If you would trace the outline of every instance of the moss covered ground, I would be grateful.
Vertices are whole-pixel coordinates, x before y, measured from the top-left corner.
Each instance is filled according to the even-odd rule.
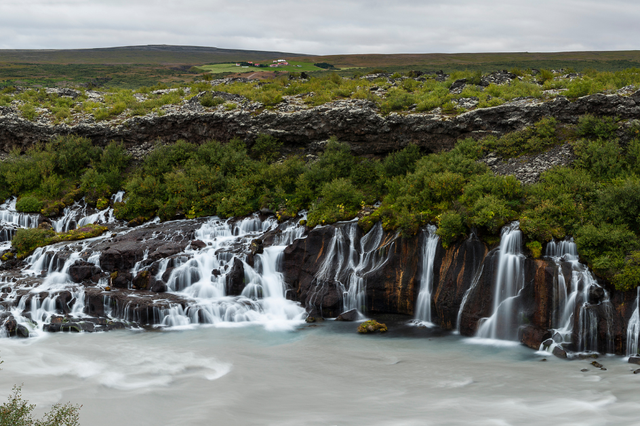
[[[302,107],[311,107],[342,99],[367,99],[383,114],[396,113],[419,113],[436,112],[449,115],[455,115],[473,109],[497,106],[517,99],[550,100],[558,96],[564,96],[570,99],[597,93],[613,93],[623,88],[640,88],[640,69],[632,68],[616,71],[586,71],[580,74],[569,72],[572,70],[524,70],[513,68],[511,72],[516,77],[506,84],[480,84],[484,75],[481,71],[454,71],[450,75],[420,74],[416,72],[372,75],[356,74],[346,77],[334,72],[326,72],[303,79],[301,73],[293,73],[264,81],[212,80],[211,75],[192,83],[170,84],[160,83],[135,89],[104,88],[98,93],[88,91],[84,88],[78,88],[78,96],[73,98],[35,88],[19,88],[9,85],[0,90],[0,106],[13,107],[23,118],[34,121],[43,118],[53,122],[71,125],[88,118],[99,121],[120,120],[152,113],[163,115],[169,107],[182,105],[193,97],[202,93],[216,91],[240,95],[267,108],[274,108],[290,95],[299,98]],[[209,110],[220,108],[229,109],[238,107],[238,103],[210,102],[205,101],[201,104]],[[462,79],[468,83],[459,92],[450,90],[455,82]],[[472,103],[460,102],[471,99]]]

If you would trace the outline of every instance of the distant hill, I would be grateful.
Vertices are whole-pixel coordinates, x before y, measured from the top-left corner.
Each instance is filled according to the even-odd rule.
[[[147,45],[145,46],[133,46],[87,49],[35,50],[0,50],[0,63],[62,64],[105,64],[114,65],[137,64],[160,65],[196,65],[212,63],[277,59],[285,57],[297,56],[306,57],[302,54],[270,51],[246,50],[196,46]]]
[[[351,68],[355,67],[370,68],[401,68],[405,67],[454,69],[477,68],[492,70],[514,66],[535,68],[570,67],[577,69],[583,69],[591,67],[601,70],[611,70],[640,66],[640,50],[632,51],[601,51],[579,52],[547,52],[469,53],[446,54],[442,53],[414,54],[359,54],[293,57],[288,59],[311,63],[322,62],[330,63],[340,68]]]
[[[349,67],[369,67],[389,65],[422,65],[453,64],[470,65],[482,63],[529,61],[599,61],[626,60],[640,62],[640,50],[632,51],[603,51],[581,52],[539,52],[477,53],[456,53],[452,54],[442,53],[408,54],[358,54],[309,56],[301,57],[300,60],[306,62],[317,62],[324,61],[338,66]]]

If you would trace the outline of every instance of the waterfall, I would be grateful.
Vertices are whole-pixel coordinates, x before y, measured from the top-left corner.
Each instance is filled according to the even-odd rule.
[[[515,222],[504,227],[502,231],[498,257],[498,265],[496,273],[493,294],[492,314],[489,318],[483,319],[477,333],[477,337],[507,340],[515,340],[517,336],[517,327],[519,323],[515,309],[515,299],[524,286],[524,256],[522,252],[522,234],[519,228],[519,222]]]
[[[113,207],[109,207],[103,210],[94,210],[94,213],[89,214],[88,211],[92,211],[87,206],[83,200],[80,202],[76,202],[72,205],[64,208],[62,217],[56,220],[52,221],[52,226],[56,232],[65,232],[89,224],[103,224],[114,223],[116,220]],[[110,197],[111,203],[122,202],[125,192],[120,191]]]
[[[16,211],[16,206],[17,198],[14,197],[9,199],[4,203],[0,205],[0,226],[4,227],[8,225],[15,227],[26,228],[34,228],[38,226],[39,215],[19,212]]]
[[[556,264],[556,271],[553,290],[554,304],[557,308],[552,318],[553,344],[547,347],[551,350],[557,345],[567,347],[573,344],[577,352],[597,352],[599,347],[598,334],[600,319],[595,309],[599,306],[604,313],[608,332],[605,344],[607,353],[613,352],[613,338],[610,329],[612,322],[612,308],[608,292],[598,284],[593,275],[586,266],[580,263],[576,243],[571,239],[560,241],[552,241],[547,244],[544,256]],[[589,293],[595,290],[602,291],[603,298],[595,303],[589,303]],[[563,262],[571,267],[571,279],[567,285],[562,269]],[[578,315],[577,322],[575,315]]]
[[[431,323],[431,297],[433,286],[434,273],[433,272],[435,256],[439,239],[436,233],[437,228],[433,225],[429,225],[426,230],[427,235],[422,246],[422,267],[420,277],[420,289],[416,304],[416,312],[415,319],[422,322]]]
[[[635,303],[635,308],[632,314],[627,327],[627,343],[626,352],[627,356],[632,356],[638,354],[640,350],[639,346],[640,344],[640,286],[637,290],[637,295]]]
[[[355,309],[361,314],[365,311],[366,276],[379,269],[385,264],[388,259],[382,248],[390,248],[393,243],[382,245],[384,234],[380,221],[362,238],[357,238],[358,228],[357,220],[337,225],[334,229],[334,234],[329,243],[326,255],[315,277],[316,294],[320,294],[322,289],[328,282],[333,282],[339,287],[342,298],[343,311]]]
[[[170,291],[194,301],[186,308],[177,305],[153,314],[160,316],[162,324],[169,326],[187,326],[198,322],[215,324],[249,322],[262,324],[268,329],[288,328],[303,319],[304,311],[298,304],[286,299],[286,288],[281,270],[283,252],[287,245],[277,245],[264,248],[263,252],[255,255],[253,268],[248,264],[244,255],[233,253],[232,248],[241,244],[247,249],[252,240],[278,227],[277,221],[272,218],[262,221],[254,215],[234,224],[230,221],[224,221],[214,218],[205,223],[196,233],[196,238],[204,242],[207,246],[200,250],[191,250],[188,254],[192,258],[173,258],[174,268],[170,275],[167,285]],[[227,296],[226,289],[228,277],[237,258],[243,266],[245,286],[240,296]],[[304,228],[296,224],[285,228],[280,237],[275,239],[276,243],[288,242],[303,234]],[[161,277],[167,269],[168,261],[161,261],[157,278]]]

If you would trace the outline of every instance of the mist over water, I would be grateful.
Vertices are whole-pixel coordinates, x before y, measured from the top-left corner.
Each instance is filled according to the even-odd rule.
[[[61,334],[26,340],[3,339],[0,355],[5,362],[0,377],[0,398],[6,399],[13,383],[23,383],[24,397],[44,411],[53,403],[71,401],[82,405],[81,424],[102,426],[118,424],[197,425],[494,425],[606,425],[636,425],[640,406],[636,393],[640,376],[631,374],[633,368],[620,357],[600,357],[608,371],[597,370],[584,361],[565,362],[517,345],[503,346],[468,344],[475,340],[452,336],[414,337],[401,329],[384,336],[362,336],[355,333],[356,324],[327,321],[316,327],[303,326],[293,331],[268,331],[256,325],[236,328],[201,327],[193,330],[153,332],[124,331],[94,334]]]

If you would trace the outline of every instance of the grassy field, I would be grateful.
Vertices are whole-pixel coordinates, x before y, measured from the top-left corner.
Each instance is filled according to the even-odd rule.
[[[0,63],[0,87],[12,85],[35,87],[49,87],[87,85],[134,89],[143,86],[153,86],[159,84],[165,84],[170,85],[190,82],[199,75],[199,71],[193,70],[191,66],[133,65],[104,65],[82,64],[46,64]]]
[[[533,64],[565,64],[565,68],[571,64],[592,64],[595,69],[598,63],[621,64],[631,63],[640,64],[640,51],[604,51],[600,52],[567,52],[533,53],[524,52],[508,53],[472,53],[450,54],[435,53],[429,54],[362,54],[295,57],[287,58],[292,60],[311,63],[328,62],[340,68],[353,67],[404,67],[408,66],[425,67],[475,67],[485,64],[513,64],[510,66],[519,66],[516,64],[529,64],[533,68],[549,68],[541,65],[537,66]]]
[[[192,67],[205,63],[214,63],[243,61],[268,61],[294,55],[291,53],[224,49],[212,47],[152,45],[93,49],[59,50],[0,50],[0,87],[15,85],[35,87],[44,87],[90,85],[118,88],[135,88],[162,84],[171,85],[191,82],[202,72]]]
[[[321,62],[331,63],[339,69],[338,73],[342,76],[362,75],[375,70],[404,73],[413,70],[432,72],[439,70],[449,73],[460,71],[480,71],[484,73],[504,69],[570,69],[580,72],[587,70],[606,71],[618,71],[630,68],[640,68],[640,51],[594,52],[431,54],[386,54],[307,56],[292,53],[223,49],[211,47],[177,46],[156,45],[74,50],[0,50],[0,87],[15,85],[34,87],[89,85],[113,88],[126,88],[133,89],[146,86],[188,84],[199,78],[201,73],[214,73],[222,76],[232,74],[251,72],[259,72],[268,77],[276,70],[278,74],[285,72],[304,72],[320,75],[325,71],[312,65]],[[267,63],[283,58],[298,66],[275,68],[243,68],[234,66],[237,61],[249,61]]]
[[[311,63],[299,61],[291,61],[288,66],[283,66],[275,68],[240,67],[236,66],[236,63],[228,63],[205,65],[197,67],[196,68],[204,72],[208,72],[213,74],[224,73],[246,73],[262,71],[294,72],[308,72],[323,71],[323,69],[315,66]],[[268,65],[273,62],[270,60],[261,62]]]

